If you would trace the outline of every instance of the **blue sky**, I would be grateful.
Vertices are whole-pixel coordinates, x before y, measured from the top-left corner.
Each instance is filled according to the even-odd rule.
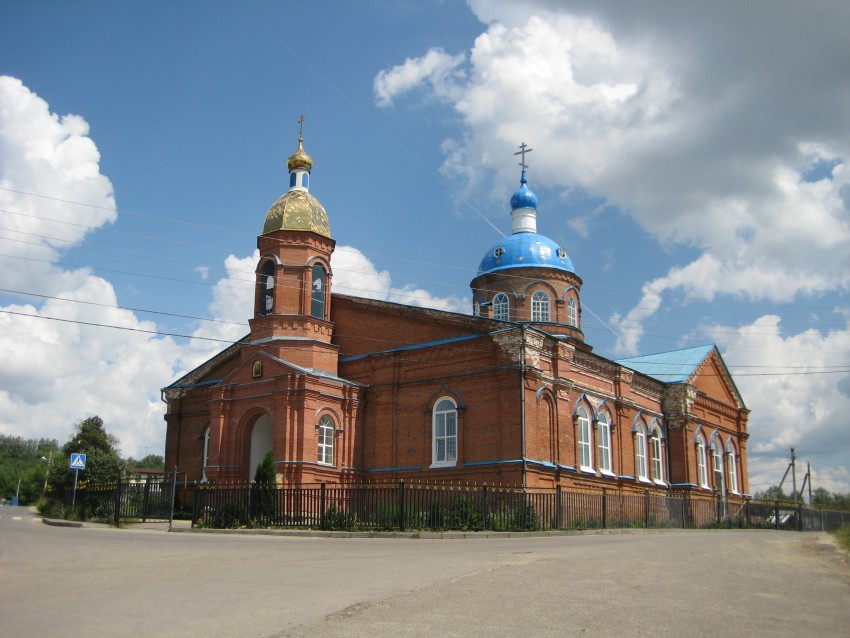
[[[159,389],[219,349],[223,342],[247,333],[256,240],[269,206],[287,189],[286,158],[296,149],[299,115],[305,115],[304,145],[315,161],[310,190],[326,207],[338,248],[333,262],[335,290],[469,313],[469,282],[486,250],[510,229],[508,198],[518,184],[517,145],[528,142],[529,184],[539,198],[538,229],[566,247],[583,282],[583,331],[596,352],[614,358],[717,342],[750,409],[750,481],[754,491],[781,479],[790,445],[813,466],[815,486],[850,492],[850,303],[850,176],[850,84],[847,3],[698,2],[672,6],[668,2],[566,1],[449,0],[430,2],[22,2],[3,0],[0,4],[0,257],[6,281],[0,297],[0,433],[67,439],[76,420],[99,413],[128,454],[162,453],[164,433]],[[80,322],[123,326],[124,330],[84,325]]]

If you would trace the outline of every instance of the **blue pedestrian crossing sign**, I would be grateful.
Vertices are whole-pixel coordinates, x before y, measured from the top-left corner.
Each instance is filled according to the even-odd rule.
[[[78,453],[72,453],[70,459],[70,469],[80,470],[84,470],[86,467],[86,454]]]

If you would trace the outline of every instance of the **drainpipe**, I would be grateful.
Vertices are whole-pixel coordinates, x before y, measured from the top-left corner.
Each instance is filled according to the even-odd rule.
[[[526,411],[525,388],[526,367],[525,360],[525,347],[527,326],[523,324],[521,328],[520,368],[520,379],[521,383],[520,392],[521,414],[521,447],[522,469],[522,488],[526,489],[527,460],[526,457]]]

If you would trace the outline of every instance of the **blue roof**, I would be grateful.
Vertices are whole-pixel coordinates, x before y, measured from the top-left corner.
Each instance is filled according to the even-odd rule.
[[[566,251],[551,239],[540,234],[529,232],[519,232],[508,236],[491,247],[479,264],[478,274],[499,271],[512,268],[540,266],[558,269],[574,273],[574,267]]]
[[[706,345],[692,348],[622,359],[615,361],[619,364],[666,383],[683,383],[687,381],[715,347],[714,345]]]

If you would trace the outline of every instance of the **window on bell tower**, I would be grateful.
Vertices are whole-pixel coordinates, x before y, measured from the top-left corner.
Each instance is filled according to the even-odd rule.
[[[324,267],[319,264],[314,264],[312,271],[311,316],[321,319],[325,319],[326,289],[327,276]]]
[[[274,310],[274,287],[275,279],[274,275],[275,269],[275,265],[273,261],[269,260],[263,266],[260,276],[261,295],[259,312],[262,314],[271,314]]]

